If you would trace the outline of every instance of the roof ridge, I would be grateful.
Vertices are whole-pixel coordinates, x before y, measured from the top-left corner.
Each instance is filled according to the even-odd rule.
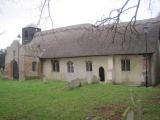
[[[63,32],[67,30],[75,30],[82,29],[82,28],[86,29],[94,25],[90,23],[84,23],[82,24],[77,24],[63,27],[55,28],[48,30],[41,31],[36,33],[35,36],[40,35],[47,34],[55,32]]]

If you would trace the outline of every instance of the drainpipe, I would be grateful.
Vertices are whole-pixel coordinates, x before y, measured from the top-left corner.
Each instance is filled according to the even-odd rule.
[[[148,45],[147,43],[147,39],[148,27],[146,26],[144,26],[145,40],[145,46],[146,50],[145,51],[146,53],[145,58],[146,56],[146,62],[145,60],[146,64],[146,71],[144,72],[146,72],[145,85],[147,88],[148,86],[148,56],[147,51],[148,53],[147,49]]]
[[[116,82],[116,76],[115,63],[115,56],[113,56],[113,68],[112,72],[113,78],[112,77],[113,81],[113,84],[117,83]]]

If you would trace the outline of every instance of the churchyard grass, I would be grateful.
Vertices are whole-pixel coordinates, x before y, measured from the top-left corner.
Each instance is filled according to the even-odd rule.
[[[77,88],[73,89],[72,90],[68,88],[67,83],[62,81],[44,82],[40,80],[16,81],[0,80],[0,120],[82,120],[86,118],[86,116],[97,108],[107,105],[130,105],[130,90],[131,88],[136,95],[136,98],[143,100],[143,106],[144,120],[160,120],[160,88],[156,87],[152,88],[138,87],[133,87],[122,85],[101,84],[97,84],[87,85]]]

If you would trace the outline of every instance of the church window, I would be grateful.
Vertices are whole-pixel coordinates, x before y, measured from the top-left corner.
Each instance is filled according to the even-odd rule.
[[[74,71],[74,69],[73,62],[69,61],[67,64],[67,71],[71,73],[75,72]]]
[[[130,71],[130,60],[128,59],[122,59],[121,62],[121,70],[124,71]]]
[[[91,61],[87,61],[86,64],[86,71],[92,71],[92,62]]]
[[[36,71],[36,65],[37,63],[36,62],[32,62],[32,70],[33,72]]]
[[[52,60],[52,68],[53,72],[59,72],[60,71],[59,62],[58,60]]]
[[[28,33],[29,32],[25,31],[25,39],[29,38],[28,37]]]

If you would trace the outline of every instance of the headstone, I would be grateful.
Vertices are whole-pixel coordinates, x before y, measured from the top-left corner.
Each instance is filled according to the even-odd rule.
[[[69,88],[73,89],[72,88],[80,87],[87,84],[87,81],[86,80],[77,78],[78,79],[71,80],[68,84]]]
[[[99,83],[100,80],[96,77],[98,76],[93,75],[92,80],[91,78],[91,83],[94,84]]]
[[[126,120],[134,120],[134,112],[131,110],[130,110],[127,115]]]
[[[71,88],[72,89],[80,86],[80,79],[73,79],[75,80],[71,80],[68,84],[69,88]]]

